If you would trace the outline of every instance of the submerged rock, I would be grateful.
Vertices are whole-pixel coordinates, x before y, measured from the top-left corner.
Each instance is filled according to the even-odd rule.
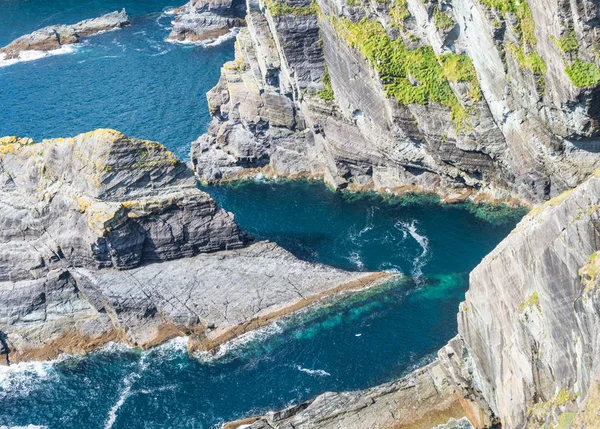
[[[114,12],[103,15],[97,18],[85,20],[73,25],[58,25],[50,26],[37,30],[30,34],[20,37],[12,42],[8,45],[0,49],[0,55],[2,55],[4,60],[19,59],[24,52],[29,51],[38,51],[45,52],[57,50],[67,45],[79,43],[81,38],[91,36],[106,31],[122,28],[130,23],[129,18],[124,8],[121,12]]]
[[[114,130],[99,130],[66,139],[53,139],[35,143],[30,139],[7,137],[0,139],[0,329],[5,334],[11,361],[50,358],[62,352],[84,352],[110,341],[120,341],[146,348],[178,335],[197,334],[194,347],[207,349],[289,312],[310,304],[320,297],[341,290],[363,287],[387,276],[367,273],[350,273],[300,261],[274,244],[262,242],[248,246],[250,239],[236,224],[232,215],[218,207],[209,195],[199,190],[193,173],[159,143],[129,138]],[[206,334],[205,326],[214,327]]]

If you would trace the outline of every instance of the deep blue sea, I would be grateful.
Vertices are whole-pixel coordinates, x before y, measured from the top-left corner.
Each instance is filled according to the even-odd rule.
[[[443,205],[431,197],[385,197],[369,194],[334,193],[318,182],[252,182],[206,188],[220,205],[235,213],[238,223],[257,238],[275,241],[302,259],[360,271],[388,270],[405,274],[404,278],[379,288],[334,299],[230,343],[215,356],[188,356],[184,341],[176,340],[147,352],[112,345],[85,357],[64,357],[55,362],[0,367],[0,425],[44,425],[50,428],[212,428],[226,421],[281,408],[315,396],[323,392],[365,388],[397,378],[432,359],[436,350],[457,333],[456,312],[468,286],[468,273],[512,228],[523,213],[490,206],[481,210],[469,205]],[[163,1],[105,0],[0,0],[0,45],[43,26],[60,23],[72,23],[125,7],[132,18],[132,27],[90,38],[76,52],[0,68],[0,135],[30,136],[36,139],[73,135],[100,127],[112,127],[132,136],[159,141],[187,160],[190,142],[204,132],[210,120],[204,93],[218,81],[220,65],[233,58],[233,40],[209,47],[175,45],[165,42],[172,18],[163,12],[180,4]]]

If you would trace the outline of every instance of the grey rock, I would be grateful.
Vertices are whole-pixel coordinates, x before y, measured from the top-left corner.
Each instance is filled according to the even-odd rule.
[[[23,51],[49,51],[59,49],[63,46],[71,44],[79,43],[81,37],[88,37],[104,31],[115,30],[130,24],[129,18],[124,8],[121,12],[114,12],[103,15],[97,18],[90,19],[71,25],[57,25],[45,27],[30,34],[20,37],[12,42],[8,45],[0,49],[0,55],[5,59],[18,59]]]
[[[192,0],[179,8],[175,9],[175,13],[178,15],[173,24],[172,30],[168,37],[171,40],[185,43],[194,42],[209,42],[227,34],[234,29],[244,26],[245,22],[243,18],[245,11],[245,5],[243,1],[237,0]]]
[[[544,80],[546,91],[541,90],[541,79],[506,52],[521,42],[515,22],[470,0],[457,0],[445,3],[408,1],[410,16],[402,29],[392,25],[390,6],[371,2],[350,8],[330,0],[318,0],[320,14],[296,13],[293,8],[309,7],[308,2],[285,2],[291,9],[285,13],[271,13],[266,5],[248,5],[248,31],[239,33],[235,62],[224,67],[221,81],[208,96],[214,118],[208,136],[213,138],[231,128],[242,126],[254,151],[263,154],[259,163],[250,163],[206,137],[199,139],[198,144],[213,148],[203,152],[193,148],[195,164],[201,166],[197,173],[203,181],[223,180],[255,174],[320,176],[333,188],[372,189],[388,192],[423,191],[436,192],[451,201],[479,195],[486,199],[508,200],[512,198],[531,203],[541,202],[579,184],[600,165],[594,104],[595,89],[578,89],[568,79],[564,67],[575,61],[559,51],[548,32],[555,14],[562,16],[561,32],[551,33],[554,38],[567,34],[567,22],[583,28],[575,31],[577,40],[588,40],[595,27],[592,9],[581,15],[569,6],[554,12],[532,1],[531,8],[538,44],[535,48],[549,68]],[[450,87],[468,114],[469,129],[458,129],[447,106],[437,103],[401,105],[394,99],[386,97],[381,79],[359,51],[348,46],[330,21],[339,17],[347,17],[355,21],[366,17],[379,20],[392,38],[401,37],[411,49],[430,46],[436,54],[455,53],[471,56],[482,94],[480,101],[469,101],[469,84],[450,81]],[[297,140],[297,148],[286,162],[275,162],[271,155],[279,148],[278,140],[268,137],[280,133],[282,127],[286,129],[286,148],[291,149],[290,141]],[[323,102],[318,96],[326,69],[330,78],[335,100]],[[457,24],[447,29],[436,29],[434,13],[439,8]],[[287,116],[290,101],[294,112],[295,124],[270,122],[278,111]],[[579,57],[595,61],[585,54],[582,41]],[[498,24],[509,30],[500,35]],[[247,101],[237,93],[251,95]],[[298,169],[290,168],[297,161]],[[235,66],[241,69],[234,75]]]
[[[193,334],[198,338],[195,348],[210,348],[286,313],[310,304],[320,297],[342,290],[359,288],[373,283],[387,275],[363,273],[350,273],[300,261],[273,243],[261,242],[248,247],[249,238],[235,223],[232,215],[219,208],[209,196],[197,188],[194,173],[158,143],[129,138],[114,130],[98,130],[74,138],[46,140],[40,143],[14,137],[0,138],[0,331],[3,335],[2,354],[8,348],[10,361],[50,358],[61,352],[85,352],[112,340],[148,348],[174,336]]]

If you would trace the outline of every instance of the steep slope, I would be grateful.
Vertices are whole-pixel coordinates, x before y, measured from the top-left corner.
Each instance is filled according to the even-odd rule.
[[[333,187],[389,189],[393,191],[420,190],[433,191],[453,198],[466,198],[477,192],[499,199],[512,196],[531,202],[540,202],[580,183],[600,165],[596,94],[600,79],[596,57],[590,54],[597,41],[596,5],[590,2],[555,3],[472,0],[448,2],[395,1],[349,2],[295,0],[285,1],[247,2],[247,27],[238,34],[235,61],[224,66],[219,84],[207,95],[214,119],[208,134],[200,138],[192,147],[192,160],[199,177],[208,181],[223,180],[260,172],[272,175],[299,175],[322,176]]]

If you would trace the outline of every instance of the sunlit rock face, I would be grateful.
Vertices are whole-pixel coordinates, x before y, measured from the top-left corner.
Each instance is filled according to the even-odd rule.
[[[588,48],[596,35],[595,7],[508,2],[499,9],[486,1],[460,0],[451,3],[421,2],[372,2],[290,1],[247,2],[247,27],[237,37],[236,60],[224,66],[220,82],[208,96],[214,118],[211,128],[192,148],[192,159],[200,179],[213,181],[253,174],[321,176],[334,188],[435,191],[453,201],[479,195],[496,199],[515,197],[536,204],[580,183],[600,165],[597,144],[598,126],[595,101],[600,75]]]

